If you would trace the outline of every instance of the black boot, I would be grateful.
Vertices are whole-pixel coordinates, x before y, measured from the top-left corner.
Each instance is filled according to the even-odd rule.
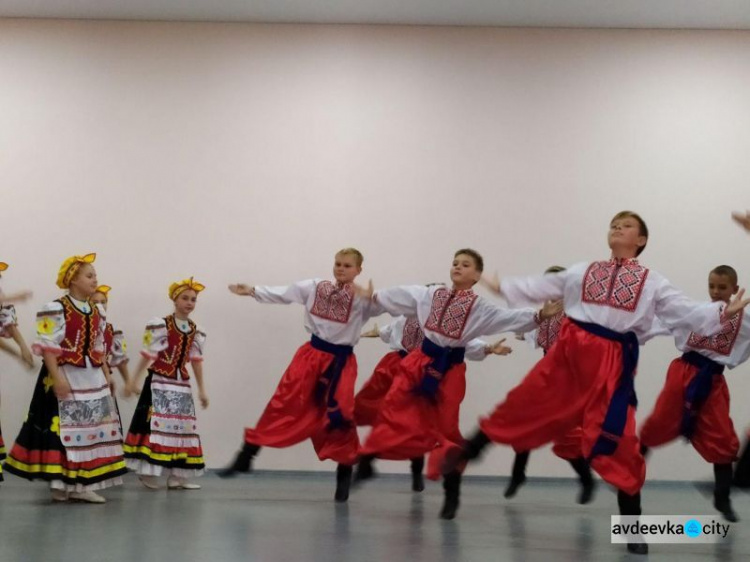
[[[733,484],[737,487],[742,488],[750,488],[750,441],[748,441],[745,446],[740,458],[735,467]]]
[[[621,515],[636,516],[641,515],[641,501],[640,492],[633,495],[627,494],[621,490],[618,490],[618,504]],[[644,555],[648,554],[648,544],[644,542],[640,542],[636,543],[627,543],[627,550],[632,553],[637,554]]]
[[[480,429],[474,436],[464,443],[463,448],[453,448],[446,453],[441,470],[443,474],[451,473],[457,470],[464,461],[476,459],[480,455],[482,451],[491,441]]]
[[[425,461],[424,457],[416,457],[411,460],[412,488],[413,491],[417,492],[421,492],[425,489],[424,482],[422,473],[424,466]]]
[[[491,442],[488,436],[480,430],[464,444],[464,458],[467,460],[472,460],[478,458],[486,446]]]
[[[579,477],[581,488],[577,501],[577,503],[582,505],[587,504],[592,500],[595,486],[595,482],[589,465],[587,461],[582,457],[580,457],[575,459],[569,460],[569,462]]]
[[[346,502],[349,497],[349,493],[353,469],[351,465],[338,464],[337,468],[336,477],[336,483],[337,483],[335,495],[335,501],[340,502]]]
[[[443,475],[443,485],[445,493],[444,503],[440,514],[440,518],[448,520],[454,519],[459,506],[459,502],[461,478],[461,473],[456,471]]]
[[[371,455],[366,456],[362,456],[357,466],[357,469],[354,476],[354,484],[356,485],[375,477],[375,472],[373,468],[373,462],[375,457]]]
[[[526,479],[525,473],[530,453],[529,451],[524,451],[522,452],[517,452],[515,456],[512,470],[511,479],[504,493],[504,498],[511,498],[515,496],[519,487],[525,483]]]
[[[628,552],[640,555],[648,555],[648,544],[644,542],[641,543],[628,543],[627,548]]]
[[[228,467],[218,472],[219,476],[224,478],[234,476],[238,473],[251,473],[253,460],[260,450],[260,446],[252,444],[245,443],[240,451],[235,458],[232,464]]]
[[[738,522],[739,518],[732,507],[730,497],[730,489],[732,481],[732,466],[730,462],[726,464],[714,464],[715,483],[714,498],[714,506],[723,516],[728,522]]]

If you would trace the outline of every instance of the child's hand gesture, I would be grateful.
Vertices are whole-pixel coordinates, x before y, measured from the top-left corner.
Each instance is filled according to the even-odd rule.
[[[368,300],[372,300],[374,292],[374,286],[372,280],[369,280],[367,286],[363,287],[353,282],[353,287],[356,295],[364,299]]]
[[[9,294],[3,294],[0,290],[0,303],[4,304],[19,303],[25,302],[33,297],[33,292],[29,290],[23,290],[18,292]]]
[[[13,299],[17,302],[24,302],[32,298],[33,296],[33,292],[29,290],[24,290],[17,293],[16,292],[15,299]]]
[[[562,300],[557,300],[553,301],[547,301],[540,312],[540,318],[543,320],[553,317],[560,313],[564,311],[564,304]]]
[[[125,398],[130,398],[131,396],[140,394],[140,391],[136,388],[135,383],[132,379],[125,384],[121,395]]]
[[[507,338],[503,338],[494,344],[488,345],[488,354],[492,354],[504,356],[508,355],[512,352],[512,348],[507,346],[503,345]]]
[[[255,287],[245,284],[230,284],[228,287],[230,291],[234,294],[242,296],[248,296],[255,297]]]
[[[375,323],[373,328],[367,331],[362,332],[360,337],[368,338],[372,338],[379,337],[379,329],[377,323]]]
[[[123,387],[123,389],[121,393],[122,397],[127,399],[133,396],[140,396],[141,390],[135,387],[135,385],[131,383],[126,383]]]
[[[500,285],[500,281],[497,271],[491,276],[487,276],[483,275],[480,280],[480,283],[492,292],[497,295],[501,295]]]
[[[53,391],[56,397],[60,400],[64,400],[69,398],[72,392],[71,387],[67,379],[61,377],[54,381],[53,386]]]
[[[745,290],[741,288],[735,298],[730,301],[729,305],[725,308],[724,316],[728,318],[740,311],[747,306],[750,302],[750,298],[746,299],[743,299]]]
[[[745,213],[735,212],[732,215],[733,220],[743,227],[746,231],[750,232],[750,210]]]
[[[200,391],[199,394],[199,398],[201,405],[203,409],[207,409],[209,405],[209,400],[206,394],[202,391]]]
[[[35,368],[34,360],[32,355],[28,349],[22,349],[20,357],[24,364],[31,370]]]

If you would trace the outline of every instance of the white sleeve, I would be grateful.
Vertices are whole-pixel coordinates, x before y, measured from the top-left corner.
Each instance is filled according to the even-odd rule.
[[[190,362],[199,362],[203,361],[203,352],[205,345],[206,338],[206,334],[200,327],[196,327],[196,333],[193,340],[189,354],[189,358]]]
[[[644,342],[655,337],[664,336],[669,336],[673,335],[672,331],[668,328],[657,318],[655,318],[653,323],[647,334],[646,338],[644,338]]]
[[[152,360],[156,360],[159,353],[167,348],[168,344],[168,335],[165,320],[162,318],[154,318],[147,323],[143,338],[143,347],[141,351],[141,355]]]
[[[109,367],[115,368],[128,362],[129,360],[126,354],[127,346],[124,337],[123,332],[119,330],[115,330],[113,334],[112,346],[110,352]]]
[[[538,336],[538,329],[528,332],[524,333],[524,340],[535,349],[539,348],[537,334]]]
[[[481,339],[475,338],[466,344],[465,358],[472,361],[483,361],[487,356],[486,349],[488,344]]]
[[[662,277],[658,282],[655,298],[655,313],[662,326],[669,329],[682,328],[707,336],[714,335],[722,330],[721,318],[725,304],[721,302],[701,302],[692,300]]]
[[[102,358],[105,358],[108,351],[105,344],[105,334],[107,325],[106,318],[106,312],[101,304],[96,304],[99,315],[99,328],[97,336],[93,344],[92,351]]]
[[[37,355],[42,356],[44,352],[51,353],[55,355],[62,355],[62,350],[60,345],[65,336],[65,330],[66,324],[63,306],[60,302],[54,301],[46,304],[36,315],[37,331],[36,339],[32,345],[32,351]]]
[[[500,284],[501,294],[512,308],[533,305],[551,300],[558,300],[563,298],[569,269],[561,272],[535,276],[521,277],[510,277],[502,279]]]
[[[306,304],[309,297],[315,289],[319,279],[311,279],[284,286],[255,286],[255,299],[261,303],[284,304]]]
[[[390,339],[393,331],[393,326],[396,322],[393,322],[379,329],[379,336],[382,341],[386,343],[390,343]]]
[[[10,328],[17,325],[17,318],[15,309],[13,305],[4,305],[0,307],[0,337],[4,337],[8,338],[11,337],[10,332]]]
[[[528,308],[508,309],[493,305],[482,299],[480,302],[480,308],[479,312],[481,316],[479,329],[481,335],[489,336],[506,332],[526,332],[536,328],[536,310],[533,308]]]
[[[387,312],[381,304],[374,300],[368,300],[364,303],[363,316],[365,322],[370,319],[381,315]],[[360,297],[356,297],[357,299],[362,298]]]
[[[399,316],[416,317],[419,302],[429,294],[429,288],[419,285],[412,286],[399,286],[387,289],[376,291],[374,297],[374,301],[380,305],[384,311],[394,316]]]

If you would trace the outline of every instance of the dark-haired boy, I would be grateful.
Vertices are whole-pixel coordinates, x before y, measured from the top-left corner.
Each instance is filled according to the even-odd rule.
[[[723,320],[731,317],[750,302],[742,299],[743,291],[732,303],[699,303],[688,298],[658,273],[643,266],[636,259],[648,242],[648,231],[645,221],[635,212],[623,211],[611,219],[608,236],[611,258],[606,261],[577,264],[558,274],[507,279],[490,285],[512,305],[563,299],[567,317],[556,343],[489,417],[480,420],[480,430],[458,451],[450,450],[442,468],[447,472],[465,461],[475,459],[489,442],[509,444],[516,450],[531,450],[560,438],[579,424],[583,427],[582,451],[594,471],[618,489],[618,504],[622,515],[636,516],[641,514],[640,491],[645,479],[645,463],[636,433],[634,376],[637,366],[639,347],[654,335],[654,328],[660,324],[670,330],[686,329],[705,334],[715,334],[721,331]],[[627,550],[646,555],[649,547],[644,543],[630,543]]]
[[[724,321],[720,332],[712,336],[704,336],[683,328],[672,331],[677,347],[684,355],[673,360],[669,367],[664,387],[660,393],[653,411],[643,424],[640,434],[643,454],[650,448],[665,444],[683,435],[706,461],[713,464],[715,478],[714,505],[728,521],[737,522],[738,518],[731,505],[730,490],[732,479],[732,464],[737,457],[739,442],[729,414],[729,392],[723,373],[725,367],[732,369],[745,362],[750,356],[750,317],[741,310]],[[712,302],[728,303],[739,290],[737,273],[731,266],[724,265],[713,268],[708,277],[709,296]]]
[[[360,481],[372,478],[372,459],[406,460],[414,458],[463,441],[459,428],[459,409],[465,393],[464,347],[474,338],[506,332],[527,332],[539,324],[539,316],[533,308],[510,310],[496,306],[475,294],[472,288],[480,280],[483,269],[483,258],[472,249],[462,249],[455,253],[450,273],[452,289],[441,286],[404,286],[377,291],[373,297],[377,304],[391,314],[416,317],[424,334],[422,345],[403,359],[371,432],[362,449],[362,456],[355,479]],[[459,500],[461,472],[459,467],[444,476],[445,501],[441,514],[442,518],[453,519]],[[441,475],[434,462],[428,462],[428,478],[436,479]]]

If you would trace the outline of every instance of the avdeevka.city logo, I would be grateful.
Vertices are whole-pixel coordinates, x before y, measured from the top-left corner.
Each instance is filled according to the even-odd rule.
[[[720,521],[714,516],[704,515],[697,516],[677,515],[645,516],[631,516],[613,515],[611,519],[611,543],[620,543],[644,542],[653,543],[716,543],[727,539],[731,531],[731,524]]]
[[[700,536],[703,532],[702,525],[697,519],[692,519],[687,521],[684,527],[685,534],[690,537],[693,538]]]

